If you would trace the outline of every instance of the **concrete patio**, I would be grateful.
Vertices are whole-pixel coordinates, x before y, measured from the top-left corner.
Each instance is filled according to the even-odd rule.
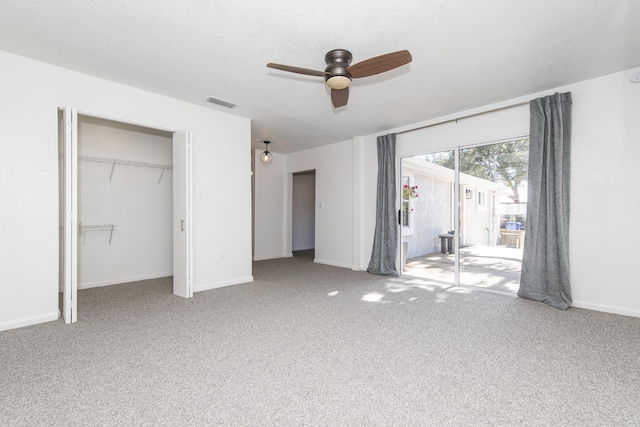
[[[519,285],[522,256],[523,251],[512,246],[475,246],[460,247],[460,284],[480,287],[493,290],[513,293],[517,292]],[[454,254],[443,254],[438,252],[408,259],[404,266],[403,275],[411,276],[454,284]]]

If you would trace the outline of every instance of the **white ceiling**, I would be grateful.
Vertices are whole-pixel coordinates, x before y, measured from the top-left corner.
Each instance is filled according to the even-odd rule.
[[[262,148],[262,140],[272,140],[271,151],[287,153],[366,135],[447,114],[564,85],[640,65],[640,0],[483,0],[349,0],[296,1],[292,0],[167,0],[145,1],[117,0],[0,0],[0,49],[251,119],[253,147]],[[334,110],[323,78],[287,73],[265,67],[268,61],[323,71],[325,52],[340,47],[351,51],[355,62],[405,48],[413,55],[413,63],[383,74],[353,81],[348,106]],[[204,102],[209,95],[238,104],[231,110]]]

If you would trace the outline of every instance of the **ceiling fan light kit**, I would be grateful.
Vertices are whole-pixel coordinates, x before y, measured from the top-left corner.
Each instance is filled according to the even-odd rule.
[[[349,87],[353,78],[359,78],[366,77],[392,70],[406,64],[410,63],[412,60],[410,53],[406,50],[394,52],[371,58],[353,65],[350,65],[352,58],[352,54],[348,51],[344,49],[335,49],[328,52],[325,56],[325,61],[327,65],[324,71],[325,72],[280,64],[268,63],[267,67],[300,74],[324,77],[327,84],[331,89],[331,97],[334,108],[338,108],[347,104],[349,93]]]
[[[343,76],[332,76],[327,79],[326,82],[329,87],[333,89],[340,90],[347,88],[351,84],[351,80],[349,77]]]

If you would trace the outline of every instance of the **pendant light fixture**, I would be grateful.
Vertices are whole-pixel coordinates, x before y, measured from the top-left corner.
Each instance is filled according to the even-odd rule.
[[[265,146],[265,150],[260,156],[260,162],[266,166],[272,165],[271,164],[273,160],[273,155],[268,150],[268,144],[270,144],[270,141],[264,141]]]

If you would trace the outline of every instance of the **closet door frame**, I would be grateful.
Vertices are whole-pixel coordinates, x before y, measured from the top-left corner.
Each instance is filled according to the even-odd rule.
[[[58,108],[62,113],[61,131],[62,137],[63,179],[61,203],[65,206],[62,211],[63,237],[61,286],[63,292],[62,313],[65,323],[76,323],[77,313],[78,243],[78,210],[77,187],[78,171],[77,167],[78,157],[78,137],[77,108],[72,106]],[[174,269],[174,283],[179,282],[178,286],[174,286],[174,294],[186,298],[193,297],[193,252],[192,205],[192,173],[191,134],[189,130],[174,131],[163,128],[115,119],[83,112],[82,115],[96,118],[166,131],[173,133],[174,155],[174,163],[178,163],[174,169],[174,181],[180,173],[179,186],[173,189],[173,213],[181,212],[185,226],[178,220],[183,238],[174,240],[173,247]],[[180,154],[176,160],[176,145],[180,146]],[[175,271],[176,265],[180,265],[179,272]],[[176,273],[181,275],[176,281]],[[176,222],[174,217],[174,229]]]

